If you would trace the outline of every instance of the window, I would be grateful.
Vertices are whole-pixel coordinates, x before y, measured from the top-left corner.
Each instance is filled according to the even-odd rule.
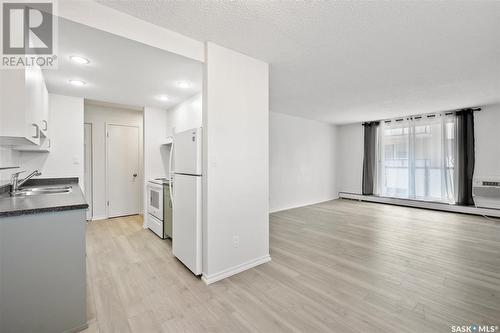
[[[377,194],[383,196],[454,203],[454,185],[456,142],[455,138],[456,124],[456,118],[452,115],[438,115],[418,117],[381,123],[378,134]]]

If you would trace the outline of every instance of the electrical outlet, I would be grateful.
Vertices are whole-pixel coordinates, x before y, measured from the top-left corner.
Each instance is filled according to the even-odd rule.
[[[233,236],[233,247],[235,248],[239,248],[239,236]]]

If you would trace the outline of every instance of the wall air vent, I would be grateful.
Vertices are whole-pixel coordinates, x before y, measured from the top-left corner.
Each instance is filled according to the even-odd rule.
[[[483,208],[500,209],[500,176],[499,179],[474,179],[473,184],[473,193],[474,201],[477,207]]]

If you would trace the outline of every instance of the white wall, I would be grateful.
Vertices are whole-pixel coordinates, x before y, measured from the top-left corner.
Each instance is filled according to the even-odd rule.
[[[140,139],[139,146],[139,160],[143,161],[143,112],[129,109],[89,104],[85,104],[84,122],[92,124],[92,133],[93,175],[93,219],[100,219],[107,217],[106,203],[106,124],[135,126],[139,128],[139,135]],[[143,183],[143,166],[141,162],[138,179],[141,184]],[[141,190],[140,197],[140,202],[143,203],[143,194]]]
[[[270,189],[270,212],[306,205],[333,199],[337,197],[336,181],[337,135],[337,127],[330,124],[282,114],[270,112]]]
[[[167,119],[166,123],[167,127],[167,136],[172,136],[174,132],[176,133],[198,127],[202,127],[202,93],[199,93],[180,103],[175,106],[167,111]]]
[[[80,181],[80,187],[84,188],[83,177],[84,173],[83,158],[83,99],[53,94],[49,94],[49,134],[52,149],[50,153],[30,152],[17,152],[8,147],[0,147],[0,166],[21,166],[16,170],[5,170],[0,173],[0,178],[2,182],[9,181],[11,172],[25,170],[29,172],[37,169],[43,173],[39,178],[64,177],[78,177]]]
[[[18,165],[13,165],[15,162],[13,156],[13,152],[10,148],[6,147],[0,147],[0,167],[5,167],[16,166]],[[4,185],[9,182],[10,176],[15,170],[0,170],[0,186]],[[3,91],[2,86],[2,79],[1,79],[3,71],[0,70],[0,99],[1,101]],[[0,114],[3,115],[1,111]],[[0,116],[0,121],[2,117]]]
[[[163,145],[168,136],[173,136],[174,132],[179,132],[202,126],[202,94],[200,93],[180,103],[170,109],[166,110],[148,107],[144,108],[144,141],[145,145],[144,152],[144,169],[145,181],[153,178],[162,177],[167,177],[169,173],[169,160],[170,146]]]
[[[482,110],[474,114],[475,126],[475,156],[476,160],[475,167],[475,172],[474,176],[478,178],[493,178],[500,179],[500,132],[499,128],[500,124],[500,104],[483,107]]]
[[[362,183],[362,168],[364,147],[363,146],[364,137],[363,136],[363,128],[361,123],[339,126],[338,127],[338,147],[337,170],[337,188],[339,192],[361,193]]]
[[[149,107],[144,107],[144,167],[143,202],[143,207],[147,207],[147,184],[149,180],[156,178],[167,177],[168,175],[169,152],[170,150],[167,146],[162,144],[166,141],[167,133],[167,129],[166,125],[167,119],[167,112],[166,110]]]
[[[42,178],[78,177],[81,189],[85,188],[83,179],[84,175],[84,103],[83,98],[65,96],[53,94],[49,94],[49,126],[48,131],[51,142],[51,149],[50,153],[19,152],[19,162],[23,170],[31,171],[37,169],[42,172]]]
[[[474,112],[475,128],[475,170],[474,177],[481,178],[495,178],[500,179],[500,131],[497,129],[500,124],[500,104],[496,104],[490,106],[482,107],[482,111]],[[337,176],[339,185],[338,190],[341,192],[347,192],[361,194],[362,180],[363,138],[363,129],[361,123],[339,126],[339,147],[338,170]]]
[[[167,110],[166,121],[164,123],[166,126],[166,136],[172,136],[176,133],[188,130],[194,128],[202,127],[203,118],[202,115],[202,94],[201,92],[187,99],[173,107]],[[170,152],[171,146],[168,146],[166,150],[167,156]],[[168,162],[166,168],[167,176],[170,172]],[[171,164],[174,165],[175,161]]]
[[[205,93],[203,119],[204,131],[204,241],[203,279],[209,283],[220,279],[269,260],[269,188],[269,143],[268,64],[209,42],[206,44]],[[239,237],[239,247],[234,246],[234,236]]]
[[[166,177],[168,173],[168,169],[169,149],[163,144],[166,140],[167,134],[166,121],[167,123],[167,110],[148,107],[144,107],[144,177],[145,181],[155,178]]]
[[[19,166],[18,161],[19,163],[18,156],[18,152],[13,151],[10,147],[0,147],[0,167],[6,167]],[[10,169],[8,170],[0,170],[0,186],[10,183],[10,177],[13,172],[20,171],[20,169]]]

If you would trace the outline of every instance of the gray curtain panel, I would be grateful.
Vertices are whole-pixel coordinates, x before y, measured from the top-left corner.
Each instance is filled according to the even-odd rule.
[[[472,188],[475,163],[474,123],[474,111],[470,109],[468,110],[461,110],[456,113],[457,121],[457,147],[458,145],[457,155],[456,172],[458,172],[457,201],[457,205],[474,205],[472,194]]]
[[[362,195],[373,195],[374,191],[374,181],[376,166],[376,143],[377,127],[379,126],[379,122],[367,122],[363,123],[364,131],[364,149],[363,166],[362,189]]]

